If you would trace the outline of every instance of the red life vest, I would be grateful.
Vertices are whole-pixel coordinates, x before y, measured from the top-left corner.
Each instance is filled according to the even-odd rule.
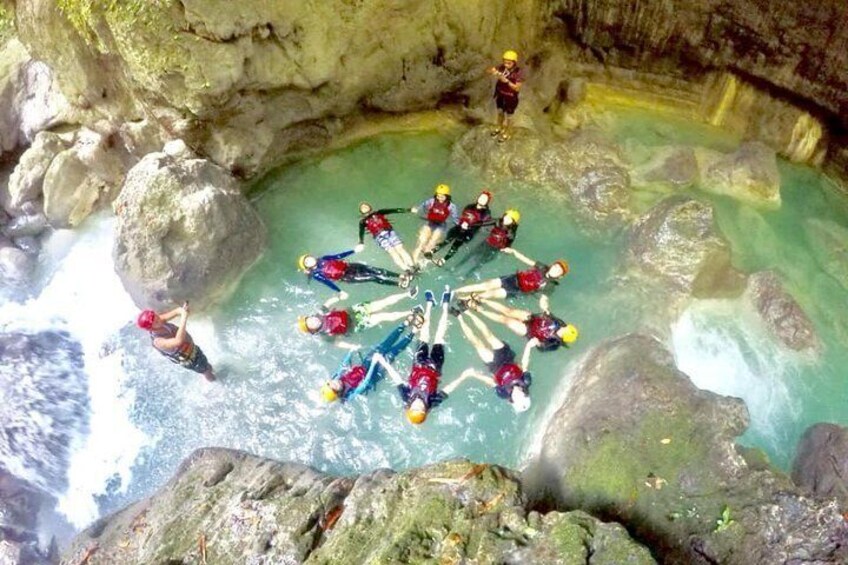
[[[389,222],[385,215],[374,213],[365,220],[365,228],[374,236],[393,228],[392,224]]]
[[[511,232],[507,229],[499,225],[494,225],[491,230],[486,240],[487,243],[492,247],[496,249],[503,249],[510,246],[513,240]]]
[[[355,389],[362,381],[367,373],[366,368],[362,365],[357,365],[352,367],[341,376],[340,379],[347,389]]]
[[[429,207],[427,213],[427,220],[431,222],[440,224],[445,222],[450,215],[450,201],[440,202],[434,198],[431,205]]]
[[[460,217],[460,222],[466,223],[470,226],[473,226],[477,224],[482,222],[484,218],[484,210],[479,209],[475,207],[469,208],[464,209]]]
[[[322,331],[328,335],[332,336],[339,335],[345,335],[348,331],[350,318],[348,312],[345,310],[334,310],[324,315],[322,325]]]
[[[412,366],[409,382],[410,389],[417,389],[425,393],[428,397],[436,393],[438,388],[438,382],[440,374],[437,370],[429,366],[416,364]]]
[[[319,268],[320,272],[329,280],[340,280],[344,275],[347,268],[347,264],[345,261],[338,259],[330,259],[321,261]]]
[[[545,281],[544,272],[536,267],[523,271],[517,272],[517,281],[519,289],[524,293],[531,293],[540,289],[543,285]]]
[[[543,342],[557,338],[556,332],[560,329],[560,324],[550,316],[544,315],[534,315],[528,320],[527,325],[528,333],[527,331],[528,338],[536,338]]]
[[[507,389],[517,381],[521,381],[523,376],[523,371],[520,366],[513,363],[509,363],[502,366],[494,373],[494,379],[496,386],[505,388]]]

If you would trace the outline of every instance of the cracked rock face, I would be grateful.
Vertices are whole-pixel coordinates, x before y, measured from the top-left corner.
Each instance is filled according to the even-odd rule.
[[[174,478],[155,495],[97,523],[77,537],[64,559],[72,563],[89,553],[88,564],[199,562],[204,554],[207,562],[220,564],[341,563],[572,563],[648,565],[654,563],[649,551],[631,540],[622,526],[602,522],[582,512],[529,514],[523,506],[519,484],[510,472],[497,466],[475,465],[466,461],[450,461],[400,473],[383,470],[353,478],[335,478],[301,465],[276,462],[225,449],[201,449],[184,461]]]
[[[825,500],[836,499],[843,509],[848,508],[848,428],[834,424],[820,423],[807,429],[798,444],[797,453],[792,470],[792,479],[799,486],[810,492],[817,498]]]

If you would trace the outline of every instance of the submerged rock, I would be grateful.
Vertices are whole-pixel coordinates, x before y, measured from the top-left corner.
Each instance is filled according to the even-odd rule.
[[[98,550],[90,556],[89,564],[181,562],[199,560],[203,546],[209,563],[465,563],[579,563],[648,565],[655,562],[647,550],[631,540],[622,526],[604,523],[581,512],[528,515],[521,497],[519,484],[510,471],[491,465],[475,465],[466,461],[445,462],[401,473],[380,470],[354,478],[335,478],[299,464],[281,463],[226,449],[201,449],[184,461],[174,478],[155,495],[106,518],[79,535],[66,554],[66,561],[75,562],[96,542]]]
[[[46,217],[41,211],[29,214],[25,214],[17,217],[2,228],[3,233],[9,237],[38,236],[48,228],[48,222]]]
[[[699,148],[696,154],[700,171],[700,187],[714,193],[727,195],[747,203],[775,208],[781,205],[780,188],[780,176],[777,166],[776,154],[773,149],[760,142],[743,143],[734,153],[724,155],[708,149]]]
[[[775,273],[766,271],[753,274],[748,279],[747,297],[753,304],[771,333],[786,346],[794,350],[813,349],[819,345],[819,340],[812,322],[798,303],[783,287],[782,282]]]
[[[688,187],[696,183],[699,178],[699,171],[694,149],[690,147],[658,147],[651,149],[655,156],[646,163],[639,166],[634,173],[634,182],[638,184],[656,184],[664,188],[673,189],[680,189]]]
[[[571,379],[569,394],[548,425],[539,459],[531,465],[526,476],[528,486],[536,497],[552,497],[565,507],[581,509],[620,522],[670,563],[723,563],[732,564],[809,562],[838,563],[848,558],[848,525],[834,504],[821,504],[804,498],[784,475],[768,469],[752,470],[734,447],[734,440],[748,426],[748,413],[743,401],[697,389],[675,366],[671,353],[654,338],[641,335],[629,335],[602,343],[589,353]]]
[[[843,510],[848,508],[848,428],[828,423],[818,423],[807,429],[798,444],[792,470],[793,481],[819,499],[836,499]]]
[[[848,228],[831,221],[814,218],[807,218],[804,225],[805,231],[815,258],[821,268],[846,290],[848,290],[848,248],[846,244],[848,240]]]
[[[162,307],[189,300],[200,309],[225,295],[265,250],[266,232],[261,219],[241,192],[235,179],[219,166],[190,154],[182,142],[173,142],[166,147],[167,152],[149,154],[130,170],[114,206],[118,217],[114,253],[116,269],[125,287],[140,307]]]
[[[0,398],[0,459],[8,470],[39,488],[51,493],[61,492],[66,485],[66,473],[71,442],[87,429],[88,413],[88,392],[81,347],[64,332],[45,331],[36,334],[4,333],[0,335]]]
[[[512,139],[505,143],[499,143],[489,135],[490,127],[479,126],[470,130],[457,141],[452,150],[451,160],[460,167],[473,166],[489,179],[498,181],[517,180],[540,185],[566,197],[583,219],[597,225],[618,226],[632,219],[630,183],[629,175],[621,162],[616,145],[592,132],[580,131],[565,140],[548,140],[529,130],[517,128]]]

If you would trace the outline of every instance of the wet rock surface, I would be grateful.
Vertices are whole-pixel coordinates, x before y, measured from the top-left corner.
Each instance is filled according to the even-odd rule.
[[[241,192],[235,179],[220,167],[206,160],[197,158],[180,142],[173,142],[165,147],[168,152],[149,154],[130,170],[114,206],[118,217],[114,254],[116,270],[134,301],[141,307],[163,307],[189,300],[199,309],[209,305],[229,292],[244,272],[261,256],[265,246],[266,232],[261,219]]]
[[[475,465],[466,461],[450,461],[400,473],[383,470],[352,478],[335,478],[298,464],[279,463],[230,450],[205,448],[194,453],[182,465],[174,478],[154,496],[102,520],[81,534],[65,554],[65,563],[72,563],[89,554],[88,563],[146,563],[203,561],[214,563],[386,563],[417,562],[538,563],[649,564],[655,562],[646,549],[633,542],[620,525],[603,523],[581,512],[537,514],[525,511],[518,483],[510,471],[491,465]]]
[[[747,296],[754,305],[769,330],[781,343],[794,350],[813,349],[821,345],[811,320],[793,297],[784,289],[783,284],[775,272],[761,272],[750,276],[748,280]]]
[[[452,150],[451,160],[457,165],[475,167],[487,178],[498,181],[515,180],[536,184],[568,200],[585,223],[591,227],[606,226],[619,227],[634,217],[631,207],[630,179],[615,145],[595,131],[577,131],[564,140],[548,138],[526,129],[517,129],[509,142],[499,143],[490,134],[490,127],[478,126],[470,130],[457,141]]]
[[[714,193],[727,195],[747,203],[776,209],[781,205],[780,188],[780,177],[777,167],[776,155],[774,150],[759,142],[743,143],[734,153],[724,154],[699,148],[696,155],[700,171],[701,187]]]
[[[699,390],[675,367],[671,353],[655,338],[633,334],[606,342],[589,352],[572,378],[569,395],[548,426],[539,458],[528,470],[525,483],[533,496],[555,498],[565,508],[577,508],[623,524],[668,563],[782,563],[803,562],[842,563],[848,556],[848,526],[834,503],[821,503],[805,498],[785,476],[764,466],[755,471],[734,448],[734,440],[748,425],[748,412],[741,400]]]
[[[50,555],[49,551],[42,550],[39,546],[37,518],[42,507],[49,498],[46,493],[42,492],[6,471],[0,465],[0,565],[39,565],[57,562],[56,555]]]
[[[792,480],[817,498],[825,500],[836,499],[843,510],[848,509],[848,428],[828,423],[819,423],[807,429],[798,444],[792,471]]]

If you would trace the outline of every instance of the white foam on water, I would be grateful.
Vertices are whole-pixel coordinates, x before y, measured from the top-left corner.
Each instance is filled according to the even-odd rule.
[[[135,398],[133,392],[124,385],[128,377],[122,370],[120,349],[101,357],[101,346],[111,341],[119,330],[133,319],[137,310],[114,271],[111,255],[114,219],[110,217],[90,218],[84,227],[74,232],[63,230],[55,232],[45,246],[42,255],[44,270],[49,280],[40,295],[22,304],[7,303],[0,308],[0,327],[31,331],[59,329],[68,331],[82,346],[90,400],[89,426],[87,435],[76,438],[70,447],[67,491],[59,497],[58,509],[77,527],[83,527],[99,516],[96,496],[105,494],[109,484],[119,477],[121,489],[125,489],[131,478],[131,468],[140,451],[152,442],[131,422],[130,416]]]
[[[672,348],[678,368],[689,376],[696,386],[719,394],[742,398],[748,407],[751,419],[750,431],[761,438],[774,451],[781,451],[786,442],[785,423],[796,418],[801,408],[799,399],[793,396],[792,385],[804,360],[801,356],[788,351],[767,333],[750,306],[741,299],[735,300],[703,300],[694,302],[672,326]]]

